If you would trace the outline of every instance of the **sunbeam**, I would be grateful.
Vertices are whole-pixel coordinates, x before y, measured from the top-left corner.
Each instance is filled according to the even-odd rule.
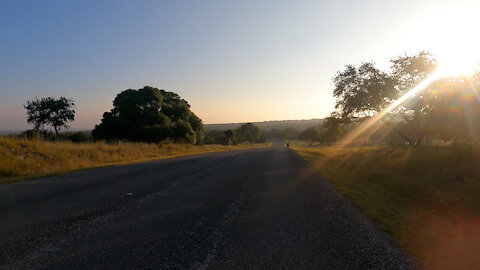
[[[362,124],[351,132],[341,141],[340,146],[345,146],[349,144],[359,136],[368,130],[376,123],[384,117],[390,112],[404,102],[409,98],[415,95],[422,90],[426,88],[439,78],[443,76],[444,72],[439,70],[419,84],[406,93],[379,113],[375,116],[370,119],[366,122]]]

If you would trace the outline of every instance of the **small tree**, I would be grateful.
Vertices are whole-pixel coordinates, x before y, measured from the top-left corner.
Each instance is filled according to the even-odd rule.
[[[66,124],[70,121],[73,121],[75,116],[75,109],[74,111],[75,104],[72,99],[61,97],[57,99],[52,97],[46,97],[44,98],[36,98],[27,102],[24,107],[27,111],[27,122],[34,124],[35,129],[39,130],[44,128],[44,126],[50,126],[54,128],[57,139],[58,137],[58,133],[60,129],[70,127]]]
[[[228,129],[229,130],[225,130],[224,133],[224,134],[227,139],[227,144],[230,145],[232,144],[232,138],[234,134],[234,132],[232,130]]]

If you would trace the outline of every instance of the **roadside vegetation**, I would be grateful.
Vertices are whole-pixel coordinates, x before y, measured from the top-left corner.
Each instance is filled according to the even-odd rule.
[[[236,146],[216,145],[202,145],[164,143],[154,144],[138,142],[126,142],[108,143],[104,142],[76,143],[65,141],[48,141],[41,139],[25,139],[0,136],[0,184],[10,183],[45,176],[58,174],[81,169],[121,164],[187,155],[229,150],[268,146],[268,144],[241,144]]]
[[[337,72],[333,79],[333,97],[335,101],[335,110],[325,119],[320,127],[310,129],[304,132],[303,137],[325,144],[333,144],[339,142],[345,145],[379,145],[383,144],[416,146],[455,142],[468,144],[479,141],[480,137],[480,70],[473,71],[470,75],[454,75],[442,72],[442,67],[431,53],[423,51],[412,55],[401,55],[390,60],[391,65],[389,69],[384,70],[378,69],[374,62],[364,62],[360,66],[346,65],[344,69]]]
[[[394,147],[387,146],[346,148],[333,146],[308,147],[297,144],[294,148],[300,155],[317,169],[323,176],[351,199],[352,203],[361,208],[368,217],[379,222],[383,229],[393,234],[400,244],[419,258],[425,265],[427,269],[473,269],[480,264],[480,245],[480,181],[480,147],[450,146]]]
[[[220,140],[206,142],[203,121],[191,111],[188,102],[175,93],[148,86],[137,90],[130,89],[120,92],[113,101],[113,110],[104,113],[100,123],[91,131],[59,132],[69,128],[68,123],[75,120],[75,100],[68,98],[45,97],[29,100],[24,106],[27,113],[27,122],[33,124],[33,129],[7,136],[0,136],[0,184],[10,183],[45,176],[64,173],[76,170],[186,155],[265,146],[269,144],[253,144],[265,142],[260,129],[251,123],[244,124],[234,131],[221,132],[225,137]]]
[[[480,183],[480,101],[480,72],[469,75],[444,74],[437,60],[426,51],[413,55],[402,55],[391,60],[391,67],[387,70],[381,70],[375,67],[375,63],[364,62],[359,66],[347,65],[333,77],[335,109],[319,128],[312,128],[303,132],[301,139],[310,141],[301,144],[297,143],[293,148],[341,191],[370,218],[379,222],[384,230],[392,233],[401,245],[417,256],[427,269],[476,269],[480,263]]]

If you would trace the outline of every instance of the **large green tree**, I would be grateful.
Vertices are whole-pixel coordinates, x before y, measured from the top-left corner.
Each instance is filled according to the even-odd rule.
[[[391,64],[391,76],[394,80],[395,84],[395,89],[400,96],[404,94],[417,85],[422,82],[434,73],[438,66],[437,61],[433,55],[425,51],[421,51],[415,54],[404,54],[395,58],[390,60]]]
[[[169,138],[178,142],[203,143],[204,135],[204,131],[202,121],[191,111],[188,102],[175,93],[162,90],[148,86],[137,90],[129,89],[124,91],[117,95],[113,103],[113,109],[109,112],[105,112],[101,123],[95,126],[92,135],[98,139],[121,139],[137,141],[157,142]]]
[[[418,145],[422,143],[425,136],[431,134],[432,130],[428,125],[427,119],[430,110],[432,109],[433,93],[426,89],[410,97],[396,108],[393,112],[397,116],[397,120],[401,120],[396,130],[410,145]],[[402,96],[425,80],[433,74],[437,68],[437,60],[428,52],[422,51],[416,54],[410,55],[405,54],[396,58],[391,60],[391,76],[395,83],[394,90],[398,98]]]
[[[55,131],[56,136],[58,139],[58,133],[61,128],[69,128],[67,123],[75,120],[75,102],[71,99],[64,97],[57,98],[51,97],[45,97],[43,98],[36,98],[27,102],[24,107],[27,111],[27,122],[34,124],[35,129],[39,130],[44,128],[46,126],[51,126]]]
[[[478,142],[480,138],[480,72],[470,76],[446,76],[438,77],[428,85],[412,94],[392,110],[360,136],[364,140],[369,138],[377,141],[381,139],[401,144],[418,145],[435,138],[450,141]],[[337,134],[340,126],[343,134],[347,129],[357,126],[358,119],[364,119],[376,115],[387,106],[413,89],[435,73],[438,66],[437,60],[428,52],[423,51],[410,55],[405,54],[390,60],[391,64],[390,70],[386,72],[379,71],[370,64],[364,64],[360,67],[348,66],[334,78],[336,105],[336,109],[330,118],[325,121],[324,130]]]
[[[389,104],[396,96],[393,90],[393,79],[386,73],[376,68],[373,63],[364,63],[358,68],[352,65],[347,65],[344,70],[337,73],[333,80],[334,87],[333,95],[336,100],[335,108],[340,114],[341,118],[348,118],[351,120],[368,118],[374,116]]]
[[[336,100],[336,111],[331,115],[335,118],[344,119],[335,123],[356,125],[359,120],[367,119],[375,116],[396,100],[433,74],[437,67],[437,62],[433,56],[427,52],[422,51],[416,54],[410,55],[405,54],[390,60],[392,66],[388,72],[379,70],[371,63],[364,63],[358,68],[352,65],[347,65],[344,70],[337,73],[333,80],[335,88],[333,94]],[[435,99],[427,89],[413,95],[388,113],[382,121],[393,121],[392,129],[410,145],[417,145],[422,143],[424,137],[432,133],[432,127],[427,124],[428,113],[432,110]],[[339,128],[335,125],[329,128]]]

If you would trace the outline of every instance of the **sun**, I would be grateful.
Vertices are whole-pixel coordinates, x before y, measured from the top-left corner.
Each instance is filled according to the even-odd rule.
[[[443,76],[470,76],[474,74],[479,69],[480,55],[480,51],[476,48],[475,44],[478,44],[478,42],[474,42],[477,38],[472,38],[471,36],[467,36],[470,38],[463,38],[459,40],[454,40],[457,42],[452,42],[446,46],[436,54],[438,60],[439,66],[438,72]]]
[[[425,49],[433,54],[438,61],[439,65],[438,71],[443,76],[470,76],[478,70],[480,59],[480,50],[478,46],[480,43],[480,35],[477,34],[476,28],[478,21],[477,11],[470,8],[463,7],[446,11],[439,15],[428,19],[429,30],[420,32],[412,41],[413,44],[419,40],[425,44]]]
[[[439,64],[439,71],[442,76],[469,76],[478,71],[480,59],[480,51],[477,46],[480,42],[480,36],[473,34],[470,29],[463,26],[457,25],[454,31],[450,28],[449,31],[455,33],[443,37],[443,39],[437,43],[437,48],[433,54],[436,56]],[[445,29],[446,32],[449,29]]]
[[[439,73],[443,76],[469,76],[473,75],[478,68],[479,64],[478,58],[473,55],[460,53],[456,53],[448,55],[441,57],[439,55]]]

